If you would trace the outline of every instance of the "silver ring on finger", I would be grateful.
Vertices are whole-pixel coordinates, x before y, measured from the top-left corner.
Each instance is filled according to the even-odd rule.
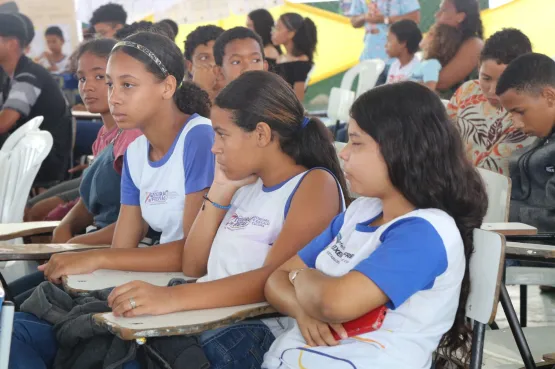
[[[129,298],[129,302],[131,306],[132,309],[135,309],[137,306],[135,300],[133,298]]]

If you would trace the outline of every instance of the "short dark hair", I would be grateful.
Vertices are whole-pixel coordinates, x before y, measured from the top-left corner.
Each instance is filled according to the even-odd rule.
[[[103,39],[95,39],[82,43],[79,47],[75,56],[77,60],[81,58],[84,54],[89,53],[95,56],[102,58],[108,59],[110,55],[111,51],[117,42],[115,39],[101,38]]]
[[[28,37],[27,25],[23,18],[20,17],[18,13],[0,13],[0,36],[4,37],[13,38],[18,40],[19,44],[22,49],[28,45]]]
[[[59,37],[62,41],[65,41],[65,39],[61,28],[57,26],[51,26],[47,28],[45,32],[45,36],[55,36]]]
[[[518,57],[510,63],[502,74],[497,84],[496,91],[496,95],[500,96],[510,89],[514,89],[519,92],[523,91],[537,94],[542,88],[547,86],[555,88],[555,61],[546,55],[535,53],[528,53]]]
[[[407,50],[410,54],[414,54],[418,51],[420,43],[423,37],[421,32],[417,24],[413,20],[406,19],[393,23],[388,31],[395,35],[400,43],[405,43]]]
[[[211,41],[215,41],[224,32],[223,28],[217,26],[211,25],[207,25],[205,26],[200,26],[198,27],[190,33],[188,35],[184,43],[184,55],[185,59],[191,61],[194,53],[196,49],[199,45],[204,45]]]
[[[118,40],[122,40],[136,33],[141,32],[150,32],[162,34],[169,37],[166,31],[165,31],[158,26],[149,21],[138,21],[140,22],[135,22],[129,25],[126,25],[120,29],[115,33],[114,38]]]
[[[175,43],[170,39],[162,34],[149,32],[140,32],[132,35],[124,40],[133,42],[146,48],[155,55],[167,70],[167,74],[163,73],[159,65],[145,52],[130,46],[122,45],[112,50],[111,54],[118,52],[122,52],[130,56],[145,65],[146,69],[158,79],[162,81],[169,75],[173,76],[179,85],[176,90],[173,97],[175,104],[181,112],[191,115],[195,113],[208,118],[210,114],[211,102],[208,93],[203,90],[192,82],[183,81],[185,74],[185,67],[181,51]]]
[[[524,33],[517,29],[513,28],[506,28],[495,33],[489,38],[486,41],[483,49],[481,53],[480,62],[483,62],[487,60],[493,60],[500,64],[509,64],[520,55],[526,54],[532,52],[532,45],[529,38]]]
[[[156,24],[165,24],[169,26],[173,34],[173,37],[169,37],[172,38],[174,41],[175,39],[179,32],[179,28],[178,24],[174,21],[170,19],[164,19],[160,21]]]
[[[259,45],[260,49],[263,59],[265,59],[264,51],[264,47],[261,37],[251,30],[245,27],[235,27],[224,32],[217,38],[214,47],[214,57],[216,65],[222,66],[226,46],[233,41],[243,39],[252,39],[256,41]]]
[[[127,14],[122,5],[113,3],[109,3],[99,7],[94,11],[89,23],[93,26],[100,23],[109,23],[125,25],[127,20]]]

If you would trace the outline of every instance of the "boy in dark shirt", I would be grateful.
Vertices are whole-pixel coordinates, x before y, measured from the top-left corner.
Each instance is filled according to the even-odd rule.
[[[4,72],[4,79],[0,87],[0,147],[10,134],[32,118],[43,115],[44,119],[40,129],[52,133],[54,143],[52,149],[47,157],[43,162],[35,181],[36,186],[47,186],[63,179],[68,166],[71,148],[71,116],[67,102],[58,84],[53,78],[48,71],[25,56],[23,52],[28,43],[29,33],[25,21],[18,13],[0,14],[0,66]]]

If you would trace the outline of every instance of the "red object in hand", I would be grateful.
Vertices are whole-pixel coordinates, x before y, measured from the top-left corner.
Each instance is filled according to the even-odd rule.
[[[374,331],[380,329],[385,319],[386,314],[388,310],[386,306],[381,306],[360,317],[356,319],[342,324],[346,332],[348,337],[351,337]],[[339,341],[341,338],[332,328],[332,333],[334,338]]]

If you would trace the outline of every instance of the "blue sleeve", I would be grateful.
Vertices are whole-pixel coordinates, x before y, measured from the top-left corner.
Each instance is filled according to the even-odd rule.
[[[435,59],[430,59],[422,63],[423,82],[425,83],[430,82],[437,82],[439,79],[439,74],[442,68],[442,67],[439,61]]]
[[[187,195],[191,193],[198,192],[211,186],[214,177],[215,165],[215,158],[211,150],[214,143],[214,132],[211,126],[206,124],[202,124],[195,127],[188,133],[185,139],[183,157],[185,177],[185,194]]]
[[[389,227],[381,236],[382,244],[366,259],[362,261],[353,269],[363,274],[373,281],[390,299],[388,306],[392,309],[397,308],[413,295],[418,292],[432,287],[436,277],[442,274],[447,268],[447,255],[443,241],[435,229],[427,220],[417,217],[400,220]]]
[[[345,211],[335,217],[330,224],[327,229],[322,232],[319,236],[312,240],[309,244],[299,251],[298,255],[309,268],[315,268],[315,263],[318,256],[334,239],[338,235],[340,230],[343,225],[344,221]]]
[[[349,12],[349,16],[356,16],[361,15],[367,13],[367,11],[364,7],[362,1],[363,0],[353,0],[351,4],[351,7]]]
[[[124,155],[124,163],[121,178],[121,204],[125,205],[136,206],[140,206],[140,191],[135,184],[131,178],[128,164],[127,155],[127,151]]]
[[[420,5],[418,0],[402,0],[400,4],[400,15],[411,13],[415,11],[420,10]]]

